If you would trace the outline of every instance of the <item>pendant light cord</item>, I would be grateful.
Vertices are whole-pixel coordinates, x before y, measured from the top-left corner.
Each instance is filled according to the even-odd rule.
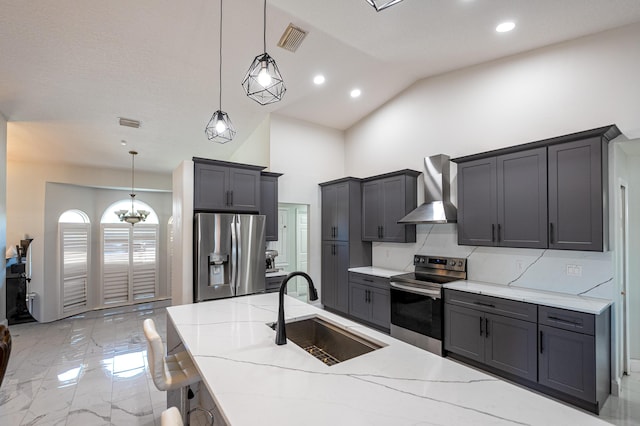
[[[263,15],[263,41],[264,53],[268,52],[266,50],[266,0],[264,0]]]
[[[219,51],[219,104],[219,110],[221,110],[222,88],[222,25],[223,17],[222,19],[223,9],[223,0],[220,0],[220,15],[219,38],[220,42]]]
[[[133,214],[135,213],[134,206],[134,196],[135,198],[134,189],[134,164],[135,154],[131,153],[132,157],[132,185],[131,198],[132,204],[131,213]]]

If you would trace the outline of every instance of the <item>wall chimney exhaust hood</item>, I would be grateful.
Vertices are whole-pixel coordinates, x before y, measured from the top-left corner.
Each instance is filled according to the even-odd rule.
[[[425,202],[417,208],[398,221],[398,223],[405,224],[448,223],[457,223],[457,210],[450,200],[450,161],[449,156],[441,154],[424,158],[424,167],[423,176],[424,182]]]

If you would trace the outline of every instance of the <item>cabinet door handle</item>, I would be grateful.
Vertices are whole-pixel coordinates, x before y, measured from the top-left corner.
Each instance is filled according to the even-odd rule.
[[[367,303],[370,303],[371,301],[371,295],[370,290],[366,290],[367,298]]]
[[[551,221],[549,224],[549,243],[552,244],[553,244],[553,239],[554,235],[553,224]]]
[[[234,205],[233,198],[233,191],[230,191],[230,205],[232,206]]]
[[[380,238],[384,238],[384,226],[380,226]]]
[[[540,343],[540,352],[542,355],[543,351],[543,332],[541,329],[539,333]]]
[[[549,316],[547,317],[550,321],[551,320],[565,324],[574,326],[578,326],[581,325],[580,323],[568,320],[563,319],[553,316]]]
[[[483,318],[481,317],[479,317],[480,332],[480,336],[484,335],[483,334]]]
[[[495,305],[488,303],[481,302],[477,301],[472,302],[476,305],[482,306],[486,307],[495,308]]]
[[[229,198],[230,191],[226,191],[225,196],[226,198],[225,203],[228,207],[230,204],[230,196]]]
[[[488,318],[485,318],[485,337],[489,338],[489,327]]]
[[[369,282],[373,283],[374,281],[373,279],[363,278],[363,281],[368,282]]]
[[[495,224],[492,224],[491,227],[492,227],[491,236],[491,242],[495,242]]]
[[[500,242],[501,238],[501,224],[498,224],[497,227],[497,242]]]

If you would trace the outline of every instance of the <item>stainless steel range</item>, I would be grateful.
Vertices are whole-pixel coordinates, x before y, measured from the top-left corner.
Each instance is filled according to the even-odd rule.
[[[442,284],[467,278],[466,258],[457,258],[414,255],[414,272],[391,277],[391,323],[390,330],[391,336],[442,356],[443,348],[444,313],[442,291]]]

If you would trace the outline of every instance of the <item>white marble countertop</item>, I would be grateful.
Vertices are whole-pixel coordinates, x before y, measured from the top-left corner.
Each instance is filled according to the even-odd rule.
[[[440,357],[338,316],[286,296],[285,313],[288,321],[315,315],[388,345],[356,358],[328,367],[291,342],[282,346],[274,344],[275,334],[265,323],[276,321],[278,294],[271,293],[177,306],[168,308],[168,322],[173,325],[194,360],[207,388],[228,424],[235,426],[254,425],[465,425],[542,425],[559,424],[600,425],[607,424],[595,416],[573,408],[445,358]]]
[[[392,270],[371,266],[367,266],[363,267],[359,267],[349,268],[348,271],[353,272],[385,278],[390,278],[391,276],[398,275],[406,273],[407,272],[401,271]]]
[[[457,281],[445,284],[444,287],[451,289],[520,301],[592,314],[600,314],[613,303],[610,300],[545,291],[476,281],[466,280],[468,281]]]

